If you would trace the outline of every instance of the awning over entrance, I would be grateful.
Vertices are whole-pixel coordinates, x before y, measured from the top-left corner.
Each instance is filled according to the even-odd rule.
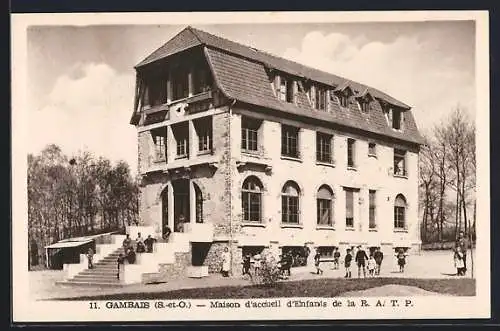
[[[80,241],[61,241],[44,247],[47,249],[67,248],[72,247],[76,247],[84,245],[93,241],[92,239],[86,239],[88,240]]]

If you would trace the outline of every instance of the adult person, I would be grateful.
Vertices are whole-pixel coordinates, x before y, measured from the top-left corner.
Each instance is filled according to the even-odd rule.
[[[130,239],[130,235],[128,234],[126,234],[126,237],[123,241],[122,245],[125,251],[130,247],[132,246],[132,240]]]
[[[361,269],[363,272],[363,277],[366,278],[366,261],[368,258],[368,256],[360,244],[359,246],[355,256],[355,260],[357,264],[358,268],[358,278],[360,278],[361,274]]]
[[[461,252],[463,255],[463,261],[464,267],[462,268],[464,272],[464,274],[467,270],[467,249],[468,244],[467,239],[465,236],[464,231],[460,230],[459,233],[456,243],[456,247],[457,245],[459,247]]]
[[[383,254],[380,249],[380,247],[377,247],[375,252],[374,253],[373,257],[374,257],[376,264],[375,275],[380,275],[382,260],[383,262]]]
[[[145,252],[145,248],[144,241],[142,237],[140,232],[138,232],[138,236],[136,240],[136,252],[139,253],[143,253]]]
[[[229,275],[230,268],[231,262],[231,258],[228,247],[226,247],[225,246],[224,251],[222,254],[222,273],[223,277],[228,277]]]
[[[148,235],[148,236],[144,242],[146,248],[146,252],[148,253],[152,253],[153,251],[153,246],[156,239],[151,237],[151,235]]]

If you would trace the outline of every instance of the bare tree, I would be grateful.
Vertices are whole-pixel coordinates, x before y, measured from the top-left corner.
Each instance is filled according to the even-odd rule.
[[[136,182],[132,179],[128,165],[120,161],[116,166],[112,167],[110,161],[103,158],[96,159],[90,152],[84,152],[68,160],[57,145],[50,145],[38,155],[28,155],[28,234],[30,249],[29,261],[30,265],[39,260],[42,264],[46,261],[42,249],[47,245],[64,238],[118,230],[130,219],[137,219],[138,190]],[[98,215],[101,215],[100,221]]]

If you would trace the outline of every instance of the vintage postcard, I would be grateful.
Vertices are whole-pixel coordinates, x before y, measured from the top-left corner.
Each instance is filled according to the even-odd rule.
[[[476,318],[490,318],[489,78],[488,13],[479,11],[423,12],[345,12],[38,14],[12,15],[13,248],[13,322],[290,320],[316,320]]]

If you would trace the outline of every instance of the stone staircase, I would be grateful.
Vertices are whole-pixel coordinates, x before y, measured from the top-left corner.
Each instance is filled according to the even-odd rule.
[[[154,244],[154,253],[147,253],[137,254],[136,263],[132,264],[125,262],[120,271],[120,279],[117,278],[117,260],[120,253],[124,255],[124,250],[121,244],[125,236],[121,235],[115,236],[112,244],[104,245],[97,245],[97,252],[93,269],[88,269],[86,257],[81,255],[80,264],[68,265],[68,272],[65,280],[56,283],[63,285],[104,287],[116,287],[125,286],[130,284],[164,282],[183,277],[193,277],[198,278],[208,275],[208,268],[204,267],[204,271],[200,273],[200,267],[191,266],[191,241],[207,242],[212,240],[212,230],[209,224],[198,224],[198,226],[187,227],[189,232],[179,233],[172,233],[167,243],[161,238]],[[145,239],[149,234],[153,234],[152,227],[145,227],[131,226],[127,230],[131,238],[136,238],[139,231]],[[135,243],[133,239],[132,244],[135,248]]]
[[[72,285],[89,286],[106,287],[121,286],[123,285],[122,281],[117,278],[117,261],[119,254],[124,254],[124,248],[120,247],[99,261],[95,263],[93,269],[85,269],[70,279],[63,281],[57,283],[61,285]]]

